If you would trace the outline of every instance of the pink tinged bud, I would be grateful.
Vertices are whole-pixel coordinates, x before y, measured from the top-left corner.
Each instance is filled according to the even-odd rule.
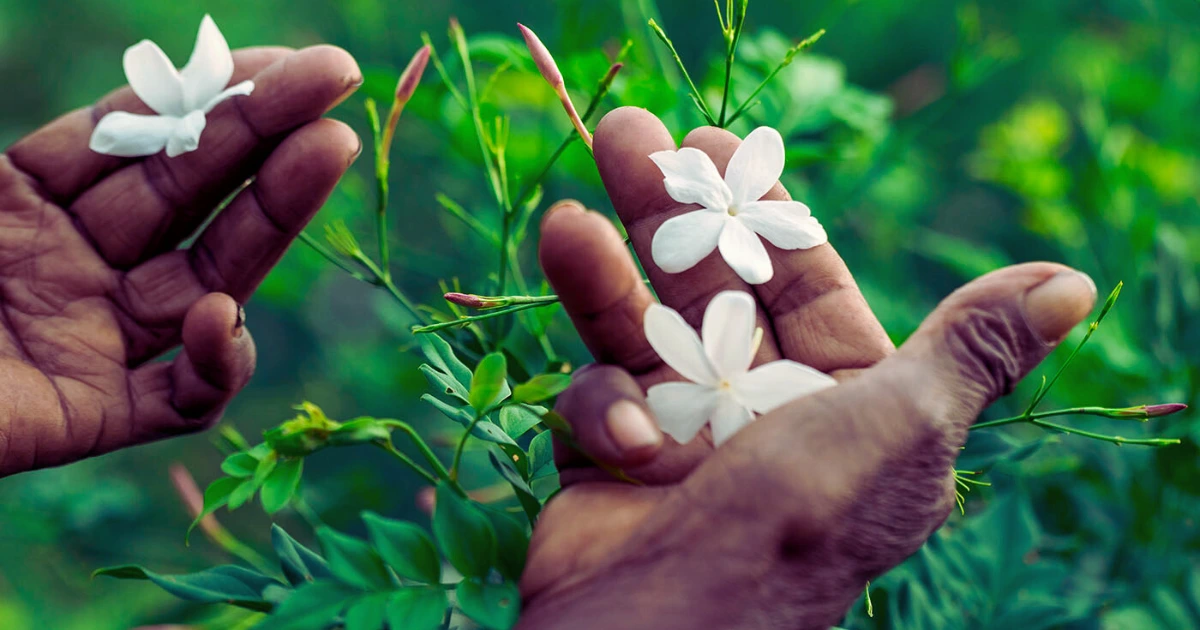
[[[456,292],[449,292],[444,294],[444,298],[447,302],[473,309],[485,309],[494,308],[507,305],[507,301],[503,299]]]
[[[555,89],[564,84],[564,79],[551,54],[534,32],[523,25],[518,23],[520,29],[533,59],[544,79]]]
[[[564,79],[551,54],[534,32],[521,24],[518,24],[533,59],[543,77],[555,91],[567,114],[580,137],[590,149],[593,143],[591,134],[587,129],[577,111],[565,87]]]
[[[407,103],[412,97],[420,82],[430,57],[431,47],[427,45],[418,50],[402,73],[398,82],[395,96],[397,104]]]
[[[1186,404],[1179,403],[1166,403],[1162,404],[1149,405],[1144,408],[1148,417],[1159,417],[1171,415],[1182,411],[1188,408]]]

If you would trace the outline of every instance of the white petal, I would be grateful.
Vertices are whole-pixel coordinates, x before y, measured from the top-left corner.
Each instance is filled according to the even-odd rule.
[[[785,165],[785,151],[782,137],[775,129],[768,127],[760,127],[751,132],[736,150],[731,158],[726,170],[725,180],[731,191],[735,202],[739,204],[760,199],[772,188],[782,175]]]
[[[733,199],[731,192],[707,154],[695,148],[684,148],[677,151],[663,151],[654,153],[649,156],[663,173],[665,188],[672,198],[681,203],[690,204],[698,204],[711,209],[725,211]]]
[[[203,112],[195,111],[178,121],[169,140],[166,145],[166,155],[172,158],[197,149],[199,145],[200,137],[206,125],[206,118]]]
[[[669,219],[658,228],[652,240],[652,257],[655,264],[661,269],[669,273],[678,273],[691,268],[716,249],[719,238],[726,222],[733,220],[727,213],[708,210],[698,210]]]
[[[227,86],[233,75],[234,67],[231,52],[225,38],[209,15],[205,15],[200,26],[196,42],[191,56],[187,64],[180,72],[184,97],[183,102],[188,111],[200,109],[215,97]]]
[[[748,293],[741,291],[723,291],[715,296],[706,307],[702,328],[702,337],[705,350],[719,376],[726,379],[745,373],[749,368],[753,358],[756,323],[756,302]]]
[[[647,393],[647,404],[656,417],[663,432],[682,444],[691,441],[709,420],[717,404],[717,392],[712,388],[691,383],[669,382],[650,387]]]
[[[755,368],[733,381],[733,389],[738,399],[756,412],[765,414],[787,403],[807,395],[837,385],[835,379],[811,367],[789,360],[780,360]]]
[[[153,115],[139,115],[126,112],[112,112],[102,118],[94,130],[89,143],[90,149],[98,153],[123,157],[137,157],[151,155],[163,150],[179,122],[177,118]]]
[[[138,97],[155,112],[167,116],[184,116],[183,94],[182,81],[178,72],[159,46],[148,40],[144,40],[126,49],[124,54],[123,65],[128,83]]]
[[[773,278],[773,267],[769,256],[759,237],[740,221],[734,220],[726,223],[719,240],[719,249],[724,259],[742,279],[751,284],[762,284]]]
[[[246,80],[230,87],[219,93],[208,102],[202,105],[198,110],[208,114],[217,105],[226,100],[235,96],[243,96],[251,94],[256,86],[252,80]]]
[[[714,446],[719,447],[738,431],[751,422],[754,418],[752,411],[729,394],[718,396],[717,404],[710,419]]]
[[[644,330],[647,340],[664,362],[688,380],[704,385],[715,386],[717,378],[696,332],[676,311],[660,304],[652,304],[646,311],[644,317]]]
[[[826,232],[805,204],[794,201],[758,201],[741,206],[736,218],[775,246],[785,250],[806,249],[826,243],[828,239]]]

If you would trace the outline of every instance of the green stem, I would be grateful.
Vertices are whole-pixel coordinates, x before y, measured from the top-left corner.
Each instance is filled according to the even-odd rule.
[[[1132,438],[1127,438],[1120,436],[1111,436],[1073,428],[1068,426],[1032,419],[1030,422],[1037,426],[1047,429],[1112,443],[1118,445],[1163,446],[1180,444],[1181,440],[1173,438],[1148,438],[1144,439]]]
[[[709,124],[716,126],[716,122],[702,95],[694,83],[673,44],[662,28],[651,18],[649,25],[659,39],[666,45],[683,76],[688,84],[691,91],[692,97],[701,113]]]
[[[405,454],[396,449],[394,445],[386,441],[381,441],[376,443],[384,450],[390,454],[432,486],[436,486],[438,482],[437,477],[427,471]]]
[[[421,37],[424,45],[430,46],[430,58],[435,68],[447,89],[454,99],[462,106],[464,110],[469,109],[467,102],[452,81],[434,46],[428,33],[422,32]]]
[[[465,450],[466,444],[475,428],[483,418],[483,414],[479,414],[474,419],[460,439],[455,451],[449,475],[452,482],[457,483],[458,475],[462,456]]]
[[[451,321],[417,327],[413,327],[414,334],[424,334],[431,333],[446,329],[469,324],[475,322],[511,314],[530,309],[549,305],[556,302],[538,302],[534,303],[517,304],[512,306],[487,311],[478,315],[459,318]]]
[[[367,283],[374,284],[372,280],[368,278],[359,271],[351,267],[343,260],[331,252],[305,232],[302,231],[298,236],[300,240],[329,261],[356,279]]]
[[[725,124],[730,125],[743,115],[749,108],[755,104],[755,99],[758,95],[774,78],[781,70],[791,64],[796,55],[816,43],[825,33],[825,29],[821,29],[798,44],[790,50],[780,64],[775,67],[734,113]]]
[[[1077,407],[1025,414],[979,423],[969,428],[970,431],[1020,423],[1051,417],[1073,415],[1087,415],[1120,419],[1120,417],[1113,416],[1109,408],[1093,406],[1089,407]],[[1138,418],[1132,416],[1128,418],[1144,422],[1147,418]]]
[[[411,425],[398,420],[380,420],[384,425],[397,430],[406,435],[433,469],[437,476],[432,478],[431,484],[436,485],[437,479],[442,479],[450,483],[455,490],[463,496],[466,496],[466,492],[457,482],[453,475],[445,467],[437,456]],[[390,449],[395,450],[389,442]]]

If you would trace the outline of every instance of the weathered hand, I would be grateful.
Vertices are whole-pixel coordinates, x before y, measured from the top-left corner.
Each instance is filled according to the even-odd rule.
[[[618,233],[603,216],[563,203],[543,220],[540,260],[583,338],[600,364],[582,369],[557,408],[570,422],[581,447],[593,460],[618,468],[646,485],[619,484],[576,452],[558,449],[565,490],[549,504],[536,529],[522,586],[526,606],[520,628],[825,628],[839,621],[868,581],[914,553],[954,506],[951,468],[970,425],[983,408],[1022,378],[1090,311],[1096,291],[1088,277],[1059,265],[1039,262],[1000,270],[973,282],[946,299],[904,346],[896,352],[832,246],[786,252],[767,245],[776,271],[773,281],[754,287],[744,284],[716,253],[681,275],[658,271],[648,254],[652,234],[664,220],[687,211],[665,193],[660,172],[646,156],[676,146],[661,122],[645,111],[625,108],[608,115],[595,134],[595,154],[606,188],[659,297],[698,328],[707,302],[721,290],[738,289],[756,295],[765,338],[755,362],[789,358],[833,374],[841,384],[789,404],[757,420],[715,451],[706,435],[682,446],[659,433],[645,405],[645,388],[677,377],[657,356],[642,333],[642,314],[653,299]],[[690,134],[683,144],[705,150],[722,170],[740,141],[728,132],[705,127]],[[787,198],[778,184],[767,198]]]
[[[362,145],[348,126],[320,117],[361,84],[361,74],[350,55],[332,46],[294,50],[258,47],[235,52],[235,81],[254,78],[254,94],[224,102],[212,112],[199,150],[170,160],[161,154],[134,161],[91,153],[87,143],[97,120],[111,110],[151,113],[127,87],[117,91],[93,106],[70,113],[13,145],[0,159],[0,475],[59,464],[124,447],[201,429],[215,422],[232,396],[246,384],[255,366],[254,344],[243,328],[240,307],[327,197]],[[217,206],[251,177],[255,177],[185,250],[176,249],[208,220]],[[183,349],[172,362],[150,362],[182,342]]]

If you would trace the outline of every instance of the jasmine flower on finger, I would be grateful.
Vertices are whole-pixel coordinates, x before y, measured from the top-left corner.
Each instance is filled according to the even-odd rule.
[[[670,273],[678,273],[691,268],[716,249],[735,272],[749,284],[762,284],[773,278],[773,266],[760,236],[779,249],[791,250],[812,248],[827,242],[827,234],[805,204],[790,200],[760,200],[777,182],[786,164],[782,136],[772,128],[760,127],[749,134],[734,153],[722,178],[710,157],[702,151],[688,147],[673,151],[660,151],[649,156],[662,171],[667,194],[680,203],[701,205],[701,209],[668,220],[659,227],[652,240],[652,258],[658,267]]]
[[[143,115],[126,112],[111,112],[101,119],[93,132],[89,145],[92,150],[104,154],[126,157],[148,156],[164,150],[169,158],[198,149],[200,137],[206,125],[206,115],[220,103],[234,96],[251,94],[255,84],[248,80],[227,88],[234,71],[232,55],[226,40],[210,16],[205,15],[201,23],[195,46],[187,65],[178,71],[158,45],[146,39],[126,49],[123,59],[124,70],[129,84],[135,93],[157,115]]]
[[[659,304],[652,304],[645,313],[643,325],[647,340],[663,361],[690,382],[671,382],[652,386],[647,392],[647,401],[664,432],[682,444],[692,440],[707,423],[711,425],[714,445],[719,446],[755,418],[755,414],[764,414],[803,396],[836,385],[833,378],[811,367],[789,360],[779,360],[750,369],[761,338],[761,330],[756,328],[756,308],[754,299],[744,291],[725,291],[715,296],[706,309],[700,335],[674,310]]]

